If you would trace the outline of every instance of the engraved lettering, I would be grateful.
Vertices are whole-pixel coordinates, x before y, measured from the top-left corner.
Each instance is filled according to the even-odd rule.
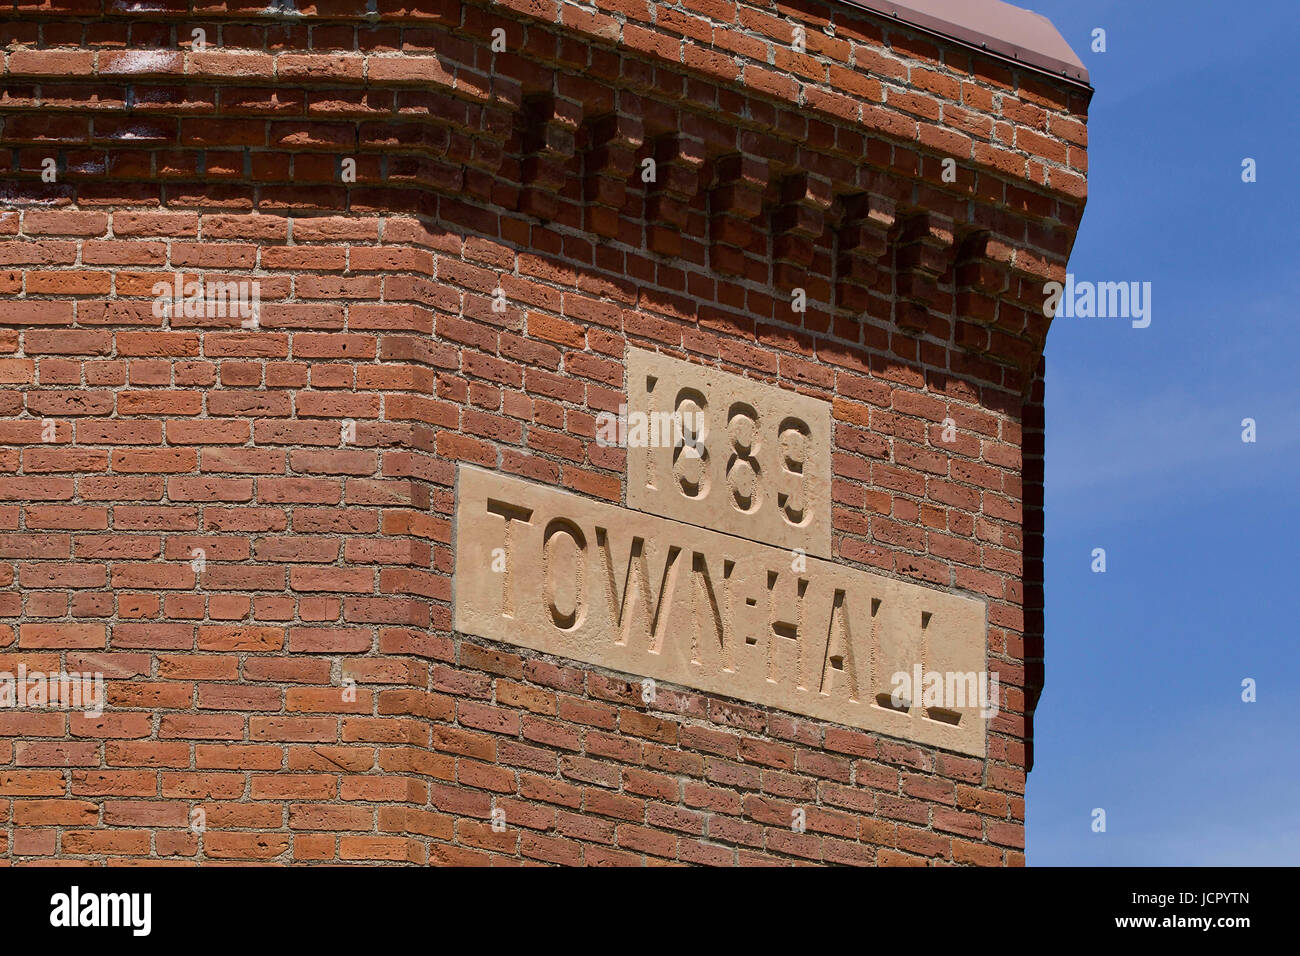
[[[984,729],[991,710],[982,686],[972,691],[967,675],[985,673],[985,606],[982,602],[809,556],[794,572],[786,550],[463,465],[457,485],[453,627],[460,632],[530,648],[626,674],[635,682],[665,682],[972,754],[984,753]],[[505,568],[493,571],[493,552],[505,553]]]
[[[580,624],[585,608],[586,552],[585,536],[575,524],[563,518],[555,518],[548,524],[544,537],[542,562],[545,593],[552,620],[556,626],[565,629],[574,629]]]
[[[671,443],[653,440],[654,434],[635,444],[629,436],[627,505],[642,511],[826,558],[830,558],[831,412],[829,403],[791,390],[653,352],[630,348],[627,353],[628,418],[638,422],[662,419],[668,404],[680,439]]]
[[[855,703],[859,700],[859,684],[856,649],[847,611],[845,607],[846,595],[845,590],[835,589],[823,661],[819,693],[824,695],[842,694]]]
[[[504,519],[505,525],[502,537],[504,561],[504,566],[501,571],[502,591],[502,614],[506,617],[514,617],[514,580],[513,569],[515,564],[514,551],[515,536],[512,531],[512,522],[527,522],[532,513],[530,509],[522,508],[500,501],[489,499],[487,503],[487,511]]]

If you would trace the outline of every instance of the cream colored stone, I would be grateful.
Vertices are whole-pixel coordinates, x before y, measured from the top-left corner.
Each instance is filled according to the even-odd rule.
[[[786,389],[631,347],[627,354],[628,418],[628,505],[639,510],[827,558],[831,552],[831,405]],[[679,444],[669,427],[653,427],[680,412]],[[637,423],[648,420],[651,426],[640,430],[649,440],[638,442]]]
[[[889,700],[896,673],[930,672],[973,675],[985,670],[985,606],[982,602],[809,557],[792,560],[790,552],[464,465],[458,471],[455,525],[454,627],[460,632],[530,648],[642,678],[650,678],[971,754],[984,754],[985,722],[977,700],[962,708],[941,700],[894,709]]]

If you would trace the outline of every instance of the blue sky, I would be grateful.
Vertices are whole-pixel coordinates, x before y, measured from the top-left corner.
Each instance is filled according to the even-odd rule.
[[[1053,21],[1091,71],[1089,202],[1070,267],[1078,280],[1152,282],[1152,325],[1136,330],[1124,319],[1057,318],[1048,338],[1046,508],[1046,686],[1036,717],[1036,764],[1027,786],[1029,865],[1117,865],[1300,864],[1300,625],[1295,605],[1300,546],[1300,270],[1296,270],[1300,119],[1293,74],[1300,19],[1295,0],[1228,3],[1213,0],[1021,0]],[[1106,548],[1107,573],[1091,572],[1091,551]],[[1245,156],[1259,164],[1256,184],[1240,180]],[[1107,52],[1090,52],[1092,30],[1106,29]],[[1258,702],[1242,703],[1241,681],[1256,680]],[[1243,443],[1241,421],[1257,420],[1257,443]],[[1106,833],[1093,833],[1091,812],[1106,809]]]

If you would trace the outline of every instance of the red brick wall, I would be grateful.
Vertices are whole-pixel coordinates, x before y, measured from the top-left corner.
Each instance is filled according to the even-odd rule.
[[[109,700],[99,719],[52,708],[0,709],[0,853],[11,862],[270,861],[649,863],[1022,863],[1026,748],[1041,669],[1041,409],[1031,387],[1046,330],[1040,285],[1061,275],[1083,207],[1087,92],[839,6],[691,3],[679,8],[603,1],[600,14],[551,3],[437,4],[363,23],[364,4],[335,3],[304,16],[111,13],[73,3],[19,11],[4,25],[0,237],[0,670],[103,672]],[[635,680],[450,631],[452,483],[461,460],[621,503],[624,453],[595,443],[595,416],[623,402],[623,352],[628,343],[719,366],[834,402],[834,558],[987,600],[989,654],[1005,692],[982,760],[664,686],[648,707]],[[241,330],[238,318],[154,317],[152,287],[180,272],[188,279],[258,281],[261,327]],[[791,54],[788,17],[809,24],[808,55]],[[647,190],[638,173],[645,157],[659,159],[660,181]],[[188,52],[193,27],[207,29],[207,52]],[[790,310],[794,287],[808,289],[808,312]],[[806,809],[807,833],[791,832],[792,809]],[[356,158],[356,184],[338,177],[345,157]],[[947,155],[958,159],[957,183],[939,175]],[[57,183],[40,180],[45,158],[56,159]],[[489,52],[498,25],[512,53]],[[959,440],[938,439],[948,417]]]

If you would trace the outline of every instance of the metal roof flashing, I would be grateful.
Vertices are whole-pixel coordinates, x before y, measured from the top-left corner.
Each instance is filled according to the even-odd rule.
[[[1028,68],[1091,89],[1088,70],[1052,23],[1043,15],[997,0],[855,0],[842,0],[849,5],[858,7]]]

